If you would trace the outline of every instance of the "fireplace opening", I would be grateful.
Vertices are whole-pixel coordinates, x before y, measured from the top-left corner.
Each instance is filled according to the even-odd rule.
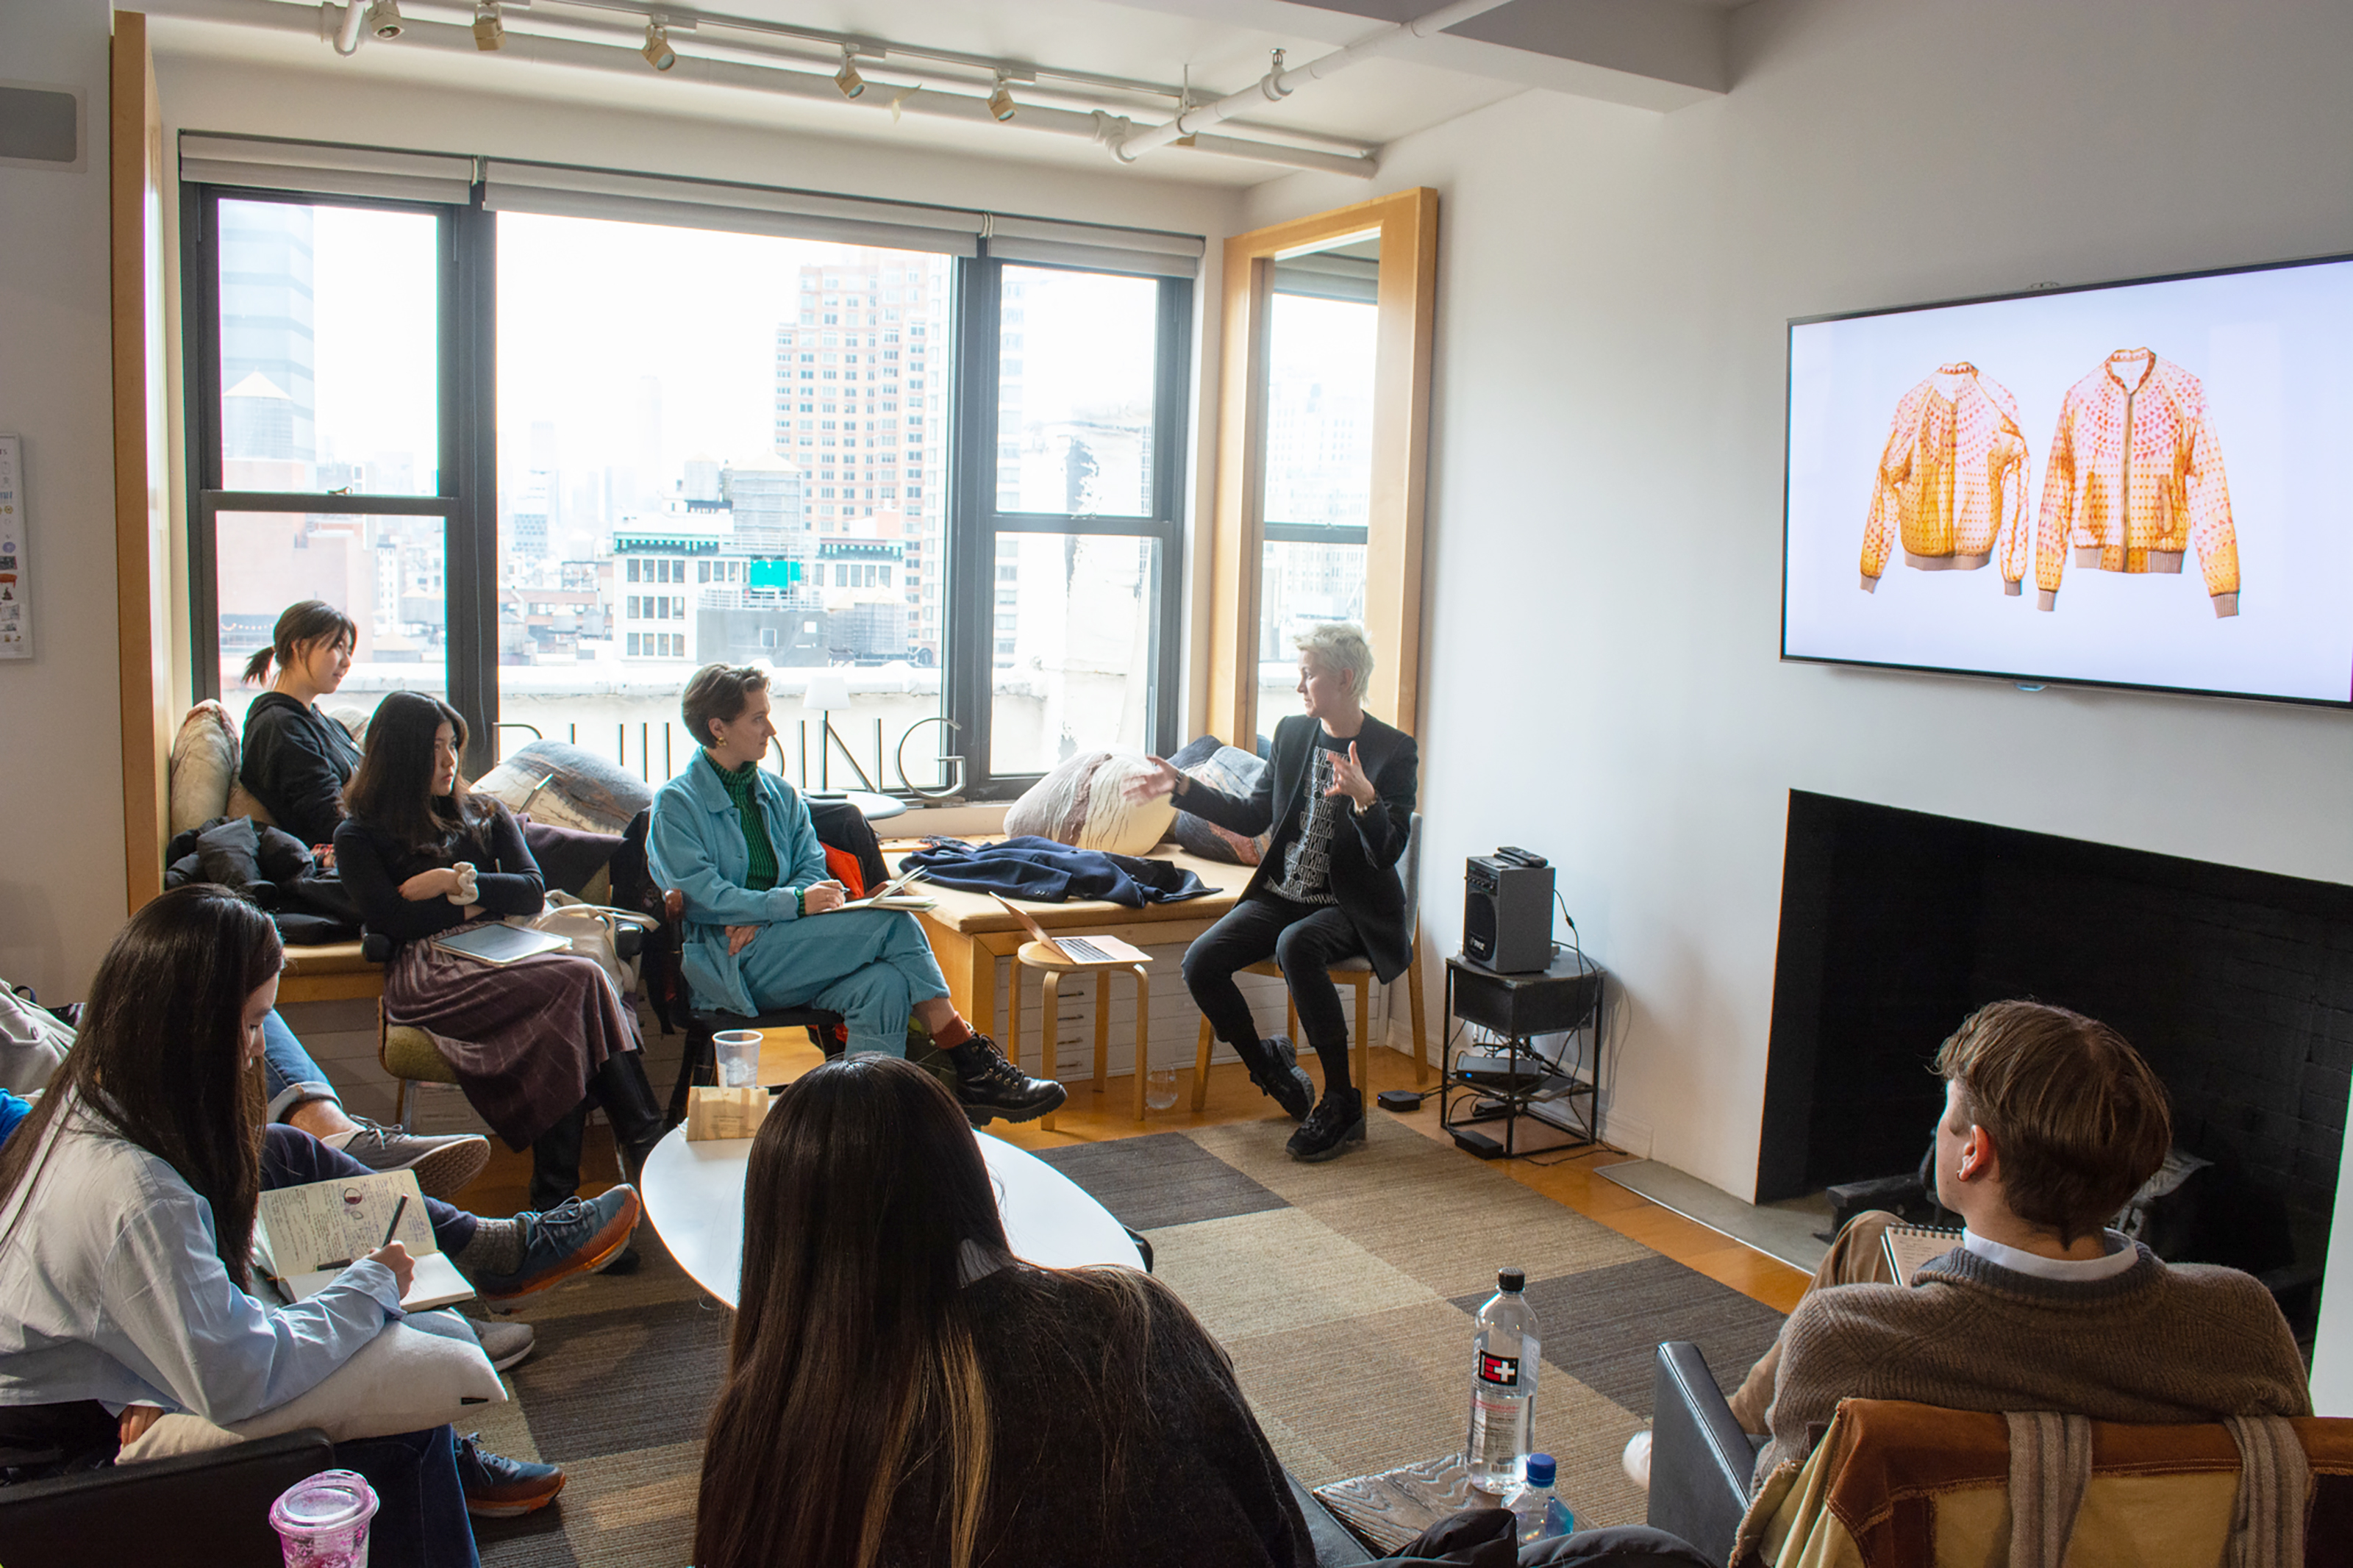
[[[2151,1246],[2172,1260],[2225,1263],[2263,1277],[2308,1344],[2327,1247],[2353,1072],[2353,888],[2126,849],[1802,792],[1791,792],[1757,1190],[1760,1204],[1916,1170],[1944,1098],[1927,1066],[1943,1039],[1977,1005],[2022,996],[2067,1006],[2111,1024],[2147,1058],[2169,1091],[2176,1145],[2190,1173],[2152,1218]]]

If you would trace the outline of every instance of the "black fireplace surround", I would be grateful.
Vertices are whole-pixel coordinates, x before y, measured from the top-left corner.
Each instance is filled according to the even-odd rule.
[[[1796,791],[1791,792],[1757,1201],[1762,1203],[1915,1169],[1929,1143],[1944,1092],[1927,1067],[1940,1043],[1972,1008],[1993,1000],[2025,996],[2070,1007],[2113,1025],[2149,1059],[2171,1095],[2176,1147],[2215,1163],[2197,1259],[2315,1277],[2325,1259],[2353,1071],[2353,888],[2174,858]]]

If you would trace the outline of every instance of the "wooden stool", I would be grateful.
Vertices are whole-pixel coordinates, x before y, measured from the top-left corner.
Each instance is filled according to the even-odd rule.
[[[1137,1121],[1146,1120],[1145,1089],[1149,1052],[1149,978],[1145,965],[1115,960],[1089,962],[1068,958],[1056,949],[1034,941],[1021,945],[1011,969],[1006,1056],[1018,1068],[1020,1065],[1019,1036],[1024,968],[1035,968],[1043,972],[1043,1007],[1039,1077],[1054,1078],[1053,1042],[1060,982],[1064,974],[1092,973],[1095,978],[1094,1090],[1102,1093],[1105,1084],[1109,1035],[1109,976],[1117,970],[1131,973],[1135,980],[1138,1013],[1134,1106]],[[1038,1120],[1039,1128],[1052,1131],[1055,1118],[1050,1113]]]

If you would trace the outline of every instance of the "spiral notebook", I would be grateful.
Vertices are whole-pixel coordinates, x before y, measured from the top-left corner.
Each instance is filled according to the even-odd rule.
[[[1920,1268],[1963,1244],[1964,1231],[1955,1228],[1906,1226],[1895,1226],[1883,1234],[1883,1249],[1886,1262],[1896,1281],[1907,1286],[1914,1284]]]

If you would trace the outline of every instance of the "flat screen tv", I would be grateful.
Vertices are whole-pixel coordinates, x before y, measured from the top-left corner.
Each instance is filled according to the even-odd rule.
[[[1782,658],[2062,682],[2132,687],[2353,706],[2353,258],[2337,258],[1790,321]]]

